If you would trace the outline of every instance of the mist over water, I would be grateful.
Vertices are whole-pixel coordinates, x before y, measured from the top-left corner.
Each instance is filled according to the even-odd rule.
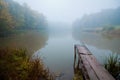
[[[87,0],[82,1],[84,0],[38,0],[34,1],[30,0],[14,0],[22,4],[25,3],[29,4],[27,5],[29,6],[33,9],[39,12],[44,14],[46,17],[48,21],[57,22],[66,22],[68,24],[72,24],[75,20],[80,18],[85,15],[88,14],[99,12],[105,9],[112,9],[116,8],[120,6],[119,2],[120,4],[120,1],[118,0],[89,0],[91,1]]]
[[[20,15],[18,19],[19,23],[18,25],[22,25],[22,28],[18,26],[15,31],[15,32],[19,31],[23,31],[23,32],[19,34],[15,34],[11,36],[4,37],[0,37],[0,48],[8,47],[17,48],[23,48],[27,49],[29,54],[28,55],[37,58],[35,57],[40,57],[48,68],[50,69],[50,71],[56,74],[61,74],[60,80],[72,80],[75,74],[73,67],[74,57],[74,46],[75,44],[84,45],[89,49],[92,54],[96,57],[99,62],[103,65],[107,56],[111,54],[120,54],[120,1],[118,0],[65,0],[34,0],[36,1],[30,0],[13,0],[21,4],[22,6],[26,8],[23,12],[12,17],[15,17],[19,15]],[[26,10],[29,9],[33,9],[29,11]],[[10,9],[14,11],[14,9],[10,8]],[[39,14],[35,12],[39,12],[41,14]],[[40,19],[36,18],[39,17]]]

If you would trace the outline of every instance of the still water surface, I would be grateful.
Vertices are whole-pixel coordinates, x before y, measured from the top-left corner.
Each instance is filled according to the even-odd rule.
[[[104,63],[105,58],[112,53],[120,54],[120,38],[109,38],[100,34],[90,33],[71,33],[73,32],[65,33],[59,33],[55,32],[53,33],[49,33],[49,36],[47,32],[41,31],[29,31],[27,32],[22,34],[16,35],[9,37],[0,38],[0,48],[6,47],[19,48],[25,48],[27,49],[29,54],[28,55],[40,56],[43,60],[43,61],[48,68],[49,66],[50,71],[56,74],[61,74],[61,80],[72,80],[72,79],[74,75],[73,65],[74,55],[74,44],[83,44],[82,41],[86,45],[98,60],[99,62]]]

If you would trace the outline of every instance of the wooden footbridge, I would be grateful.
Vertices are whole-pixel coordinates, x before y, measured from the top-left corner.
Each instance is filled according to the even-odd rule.
[[[81,71],[83,79],[84,80],[115,80],[109,72],[105,69],[103,65],[100,64],[88,49],[86,46],[75,45],[74,48],[75,53],[74,51],[75,55],[74,53],[74,71],[76,68]]]

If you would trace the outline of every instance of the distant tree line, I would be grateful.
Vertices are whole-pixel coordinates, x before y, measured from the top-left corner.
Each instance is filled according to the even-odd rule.
[[[75,27],[80,29],[81,28],[96,28],[105,27],[109,25],[112,26],[119,26],[120,24],[120,7],[119,7],[115,9],[107,9],[103,10],[100,12],[88,15],[84,15],[81,19],[76,20],[73,25],[74,27],[75,25]]]
[[[21,5],[16,2],[12,0],[0,0],[0,35],[4,33],[13,32],[11,31],[16,30],[31,29],[45,29],[47,25],[47,22],[44,15],[37,12],[29,8],[27,4],[23,3],[25,4]]]

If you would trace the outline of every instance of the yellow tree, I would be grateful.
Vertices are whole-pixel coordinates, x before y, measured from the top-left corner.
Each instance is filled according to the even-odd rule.
[[[7,1],[6,3],[5,0],[0,0],[0,32],[9,31],[13,28],[15,28],[13,26],[13,22],[12,17],[9,12],[8,7]]]

